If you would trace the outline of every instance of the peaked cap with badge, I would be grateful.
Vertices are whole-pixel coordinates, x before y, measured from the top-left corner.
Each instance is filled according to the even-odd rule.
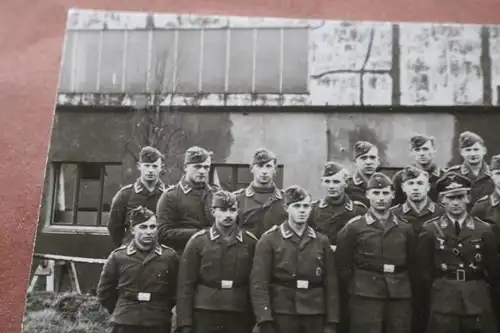
[[[227,191],[221,190],[214,193],[212,199],[212,208],[230,208],[236,204],[237,202],[236,196],[232,193]]]
[[[185,165],[190,164],[196,164],[205,162],[208,158],[213,156],[213,152],[207,150],[203,148],[197,146],[193,146],[189,148],[188,148],[185,153],[184,162]]]
[[[303,200],[309,196],[310,196],[308,192],[304,189],[301,187],[297,185],[292,185],[284,190],[283,198],[284,200],[285,205],[289,205]]]
[[[438,192],[442,195],[448,195],[461,192],[468,192],[471,188],[471,181],[467,178],[457,173],[453,172],[446,173],[438,182],[437,185]]]
[[[380,172],[375,172],[370,178],[367,184],[367,190],[374,189],[382,189],[386,187],[391,186],[391,188],[393,184],[391,179],[384,174]]]
[[[432,136],[420,135],[415,135],[410,138],[410,143],[411,149],[419,148],[425,144],[426,142],[431,141],[433,144],[435,140],[436,139]]]
[[[473,132],[469,131],[465,131],[460,134],[459,139],[459,148],[461,149],[470,147],[477,143],[484,145],[484,140],[477,134]]]
[[[375,148],[377,147],[373,144],[367,141],[358,141],[354,146],[354,159],[356,159],[368,153],[371,149]]]
[[[328,177],[333,176],[340,172],[345,170],[344,166],[339,163],[332,161],[328,161],[330,162],[325,163],[322,176],[324,177]]]
[[[251,163],[253,165],[262,165],[274,160],[276,161],[276,155],[272,152],[269,150],[265,148],[258,148],[254,153]]]

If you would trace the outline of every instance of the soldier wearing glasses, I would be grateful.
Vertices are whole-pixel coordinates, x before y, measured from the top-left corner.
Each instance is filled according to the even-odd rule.
[[[477,332],[496,332],[496,326],[492,309],[492,297],[490,292],[497,296],[499,280],[499,259],[496,243],[490,225],[470,215],[466,209],[470,201],[471,181],[458,173],[450,172],[438,181],[438,189],[446,212],[441,216],[427,222],[424,226],[419,239],[417,262],[419,270],[430,290],[431,295],[429,320],[427,326],[427,333],[456,332],[460,333]]]

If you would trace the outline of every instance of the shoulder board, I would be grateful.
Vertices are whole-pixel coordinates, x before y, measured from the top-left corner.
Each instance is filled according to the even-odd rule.
[[[476,203],[480,203],[479,202],[487,200],[489,197],[490,196],[486,195],[482,197],[477,200]]]
[[[368,207],[363,203],[362,202],[353,200],[353,202],[352,200],[353,204],[360,206],[366,209],[368,209]]]
[[[393,206],[388,209],[391,210],[391,211],[401,206],[400,205],[400,204]]]
[[[172,250],[170,251],[177,252],[172,248],[163,244],[160,244],[161,247],[165,249]]]
[[[423,225],[423,226],[428,225],[435,222],[441,218],[441,216],[437,216],[431,219],[426,221]]]
[[[460,169],[461,167],[461,165],[455,165],[453,166],[452,166],[448,168],[444,168],[443,171],[444,172],[446,173],[447,172],[451,170],[453,170]]]
[[[205,229],[203,229],[199,231],[192,235],[191,238],[192,239],[196,238],[206,233],[208,231]]]
[[[278,229],[278,227],[279,226],[275,225],[268,230],[261,235],[264,235],[268,234]]]
[[[315,200],[310,203],[313,205],[315,205],[319,203],[321,201],[319,200]]]
[[[491,224],[475,216],[473,216],[474,220],[478,222],[488,226],[491,227]]]
[[[345,225],[345,227],[346,227],[351,224],[355,222],[356,221],[360,220],[363,216],[364,215],[360,215],[356,216],[350,219]]]
[[[120,250],[123,250],[127,248],[127,245],[121,245],[121,246],[113,250],[111,253],[114,253]]]
[[[243,193],[244,193],[245,189],[246,188],[242,188],[242,189],[237,190],[231,193],[234,195],[239,195]]]
[[[245,234],[246,234],[257,241],[258,241],[258,239],[254,234],[249,231],[245,230]]]
[[[135,185],[133,184],[128,184],[123,186],[117,191],[115,196],[118,196],[121,192],[125,190],[130,189]]]

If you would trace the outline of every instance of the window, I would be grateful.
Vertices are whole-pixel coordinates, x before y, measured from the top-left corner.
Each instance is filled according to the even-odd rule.
[[[223,93],[302,94],[308,93],[308,28],[231,28],[227,29],[134,30],[69,30],[67,35],[63,58],[62,71],[59,89],[61,93],[148,93],[161,91],[165,93]]]
[[[222,188],[229,191],[235,191],[246,187],[253,181],[253,176],[250,170],[250,164],[216,164],[214,163],[210,172],[210,176],[209,178],[211,183],[217,179]],[[274,181],[279,188],[283,188],[283,165],[277,165],[277,171]]]
[[[95,163],[53,163],[54,186],[53,195],[53,206],[50,224],[57,226],[72,226],[103,227],[106,225],[110,209],[111,202],[113,197],[120,188],[121,172],[121,165],[117,164]]]

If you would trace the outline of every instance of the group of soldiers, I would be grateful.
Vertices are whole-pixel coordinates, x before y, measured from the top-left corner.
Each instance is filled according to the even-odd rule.
[[[251,162],[252,182],[248,187],[231,193],[207,181],[213,154],[197,145],[186,150],[184,160],[184,173],[177,185],[165,186],[159,176],[163,166],[161,153],[153,147],[142,148],[138,165],[140,176],[135,183],[123,187],[113,199],[108,226],[111,237],[117,248],[110,255],[103,269],[97,289],[99,301],[110,313],[115,332],[162,332],[199,333],[259,332],[264,333],[371,333],[498,332],[500,289],[500,155],[493,156],[490,163],[485,161],[486,149],[483,138],[467,130],[459,136],[459,148],[464,163],[444,170],[435,165],[436,143],[432,137],[421,135],[410,138],[410,151],[414,161],[391,179],[379,171],[380,164],[377,146],[365,141],[358,141],[353,148],[356,171],[351,176],[339,162],[327,162],[319,178],[325,195],[315,202],[307,190],[296,184],[280,190],[274,182],[277,165],[276,155],[267,149],[257,149]]]

